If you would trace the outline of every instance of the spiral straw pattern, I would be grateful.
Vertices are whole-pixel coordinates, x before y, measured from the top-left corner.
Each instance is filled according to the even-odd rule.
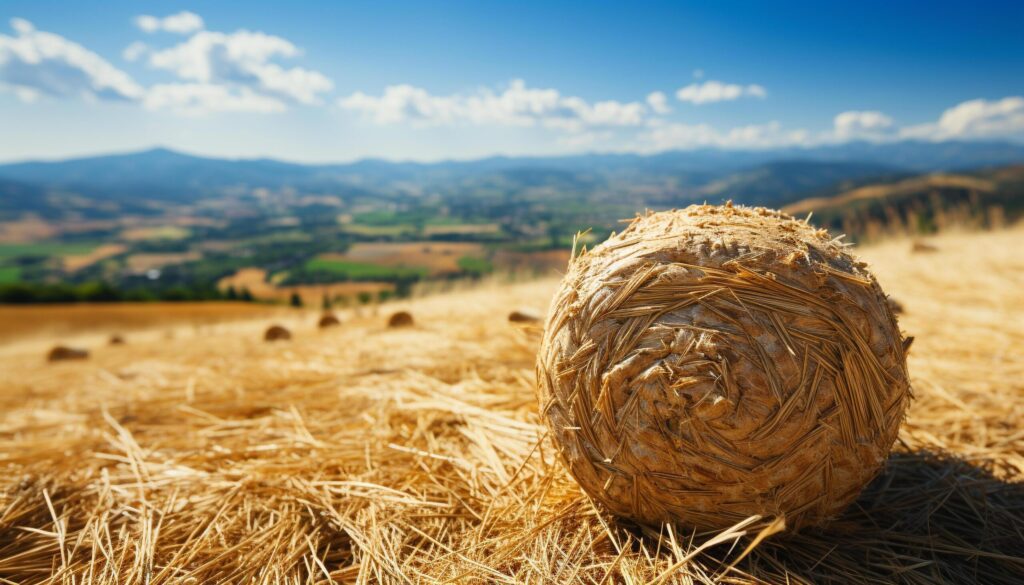
[[[882,467],[911,400],[904,341],[885,295],[865,265],[826,232],[779,212],[758,208],[704,205],[638,217],[621,233],[574,259],[552,304],[538,361],[538,388],[542,413],[571,473],[588,494],[615,514],[649,524],[671,522],[701,528],[724,528],[753,515],[785,516],[789,527],[822,523],[842,511]]]

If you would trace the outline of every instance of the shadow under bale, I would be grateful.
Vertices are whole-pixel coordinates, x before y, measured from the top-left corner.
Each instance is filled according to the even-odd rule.
[[[88,350],[59,345],[52,348],[47,355],[47,361],[51,362],[77,360],[84,360],[88,358],[89,354]]]
[[[388,327],[392,328],[407,327],[414,325],[414,320],[412,315],[406,311],[399,311],[390,315],[388,322]]]
[[[319,318],[318,324],[318,328],[324,328],[335,327],[340,325],[340,321],[334,314],[330,313],[326,313]]]
[[[264,340],[269,342],[281,340],[290,340],[292,336],[290,331],[284,327],[279,325],[273,325],[266,330],[264,334]]]
[[[1024,483],[1002,480],[989,471],[957,458],[921,451],[892,454],[885,471],[868,487],[852,507],[826,528],[808,530],[764,542],[738,567],[757,576],[773,575],[778,582],[801,583],[970,583],[1005,584],[1024,583]]]

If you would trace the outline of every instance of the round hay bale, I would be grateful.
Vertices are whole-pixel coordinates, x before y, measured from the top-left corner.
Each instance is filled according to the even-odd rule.
[[[407,327],[414,325],[414,320],[412,315],[406,311],[398,311],[391,315],[388,320],[388,327],[392,328]]]
[[[902,303],[890,295],[887,299],[887,302],[894,315],[899,315],[904,313],[905,309]]]
[[[326,313],[321,316],[318,322],[318,327],[322,329],[324,328],[335,327],[340,325],[340,321],[334,314],[330,313]]]
[[[916,253],[933,253],[938,251],[938,247],[932,244],[916,240],[912,244],[911,252]]]
[[[668,522],[719,530],[754,515],[786,517],[788,527],[822,523],[842,511],[880,470],[895,439],[911,398],[903,340],[886,297],[863,263],[827,234],[787,215],[762,208],[705,205],[638,217],[626,230],[573,260],[551,307],[537,364],[540,407],[564,461],[583,489],[613,513],[647,524]]]
[[[119,334],[115,334],[110,337],[108,342],[110,346],[123,345],[126,343],[124,337]]]
[[[47,355],[47,361],[52,362],[74,360],[84,360],[88,358],[89,354],[88,350],[59,345],[52,348]]]
[[[290,340],[292,336],[290,331],[284,327],[279,325],[273,325],[265,331],[264,340],[269,342],[281,340]]]
[[[531,308],[520,308],[511,312],[508,316],[508,321],[514,323],[532,323],[539,322],[543,317],[539,311]]]

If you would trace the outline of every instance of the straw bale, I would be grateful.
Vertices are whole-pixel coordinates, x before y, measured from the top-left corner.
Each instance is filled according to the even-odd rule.
[[[318,323],[318,327],[322,329],[324,328],[335,327],[340,325],[340,321],[337,316],[332,313],[324,313],[319,319]]]
[[[291,332],[286,328],[280,325],[273,325],[266,329],[264,336],[264,340],[269,342],[281,340],[290,340],[292,337]]]
[[[790,527],[822,523],[843,511],[883,466],[911,399],[902,335],[884,293],[864,264],[825,232],[781,213],[761,208],[704,205],[638,217],[627,229],[574,260],[553,302],[538,362],[539,403],[565,462],[584,490],[615,514],[649,524],[671,522],[702,528],[724,529],[751,516],[784,517]]]
[[[391,315],[388,320],[388,327],[394,328],[414,326],[414,320],[412,314],[406,311],[398,311]]]
[[[522,307],[511,312],[508,316],[509,322],[516,323],[534,323],[539,322],[544,318],[541,312],[535,309],[527,307]]]
[[[89,353],[86,349],[70,347],[61,345],[57,345],[50,350],[47,355],[47,361],[52,362],[74,360],[84,360],[89,357]]]

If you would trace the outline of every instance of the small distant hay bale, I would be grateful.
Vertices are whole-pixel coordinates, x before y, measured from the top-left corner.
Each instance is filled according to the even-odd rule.
[[[340,320],[332,313],[324,313],[320,318],[318,322],[318,327],[322,329],[324,328],[335,327],[340,325]]]
[[[539,322],[543,318],[540,312],[534,309],[524,307],[512,311],[508,316],[508,321],[514,323],[534,323]]]
[[[704,529],[723,529],[754,515],[784,516],[789,527],[823,524],[847,507],[883,466],[911,399],[904,342],[885,295],[864,264],[827,233],[780,212],[759,208],[706,205],[638,217],[626,230],[574,259],[554,299],[537,362],[539,404],[563,460],[584,491],[614,514],[650,525],[668,522]]]
[[[124,345],[126,343],[125,338],[119,334],[115,334],[110,336],[108,343],[112,346],[120,345]]]
[[[47,355],[47,361],[52,362],[62,361],[83,360],[88,359],[89,355],[88,350],[59,345],[52,348]]]
[[[887,302],[894,315],[899,315],[905,312],[904,305],[892,296],[887,296]]]
[[[932,244],[920,241],[915,240],[912,244],[911,252],[916,253],[933,253],[938,251],[938,247]]]
[[[391,315],[388,320],[388,327],[392,328],[409,327],[414,325],[414,320],[412,315],[406,311],[398,311]]]
[[[264,340],[270,342],[282,340],[290,340],[292,336],[290,331],[284,327],[279,325],[273,325],[265,331]]]

